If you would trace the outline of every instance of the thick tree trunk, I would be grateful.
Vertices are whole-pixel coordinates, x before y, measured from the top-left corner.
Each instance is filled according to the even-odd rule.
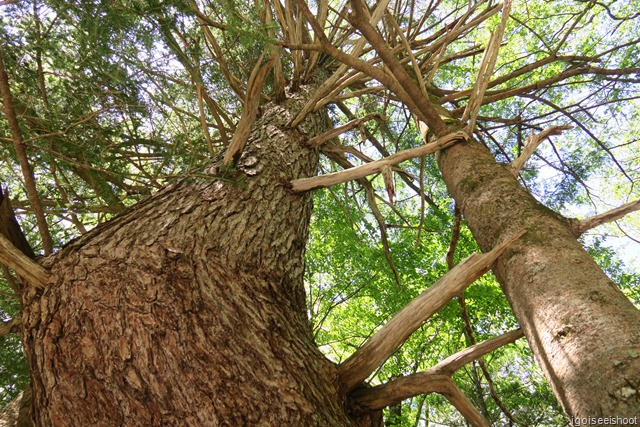
[[[439,158],[440,168],[449,190],[459,205],[470,228],[483,251],[487,251],[519,230],[528,229],[527,233],[500,258],[494,270],[537,358],[568,415],[576,417],[595,416],[638,416],[640,410],[640,313],[603,272],[577,241],[570,228],[569,221],[540,204],[517,181],[507,168],[498,164],[486,148],[475,142],[456,145],[444,151]]]
[[[312,201],[310,195],[293,195],[286,187],[290,180],[316,174],[318,154],[300,144],[328,128],[326,113],[312,115],[296,129],[285,128],[301,104],[301,99],[290,99],[283,105],[267,105],[253,130],[237,169],[225,170],[211,166],[201,178],[188,179],[162,191],[77,240],[47,260],[54,283],[43,292],[31,288],[22,295],[23,340],[30,366],[36,424],[44,426],[184,425],[203,426],[351,426],[356,424],[346,415],[335,367],[317,349],[308,324],[303,286],[304,252]]]

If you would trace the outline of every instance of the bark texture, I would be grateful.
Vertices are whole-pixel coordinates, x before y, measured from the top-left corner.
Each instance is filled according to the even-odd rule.
[[[500,257],[494,270],[536,356],[567,414],[577,417],[594,416],[638,416],[640,410],[640,313],[617,287],[608,278],[583,248],[572,232],[569,221],[541,204],[517,182],[506,166],[498,164],[486,148],[475,142],[457,144],[443,152],[439,158],[440,168],[449,190],[460,207],[470,228],[483,251],[489,250],[522,228],[529,231]]]
[[[51,268],[52,285],[43,291],[32,288],[22,295],[23,340],[30,365],[36,424],[44,426],[283,426],[351,426],[357,424],[346,415],[334,365],[319,352],[313,340],[306,313],[303,285],[304,253],[312,204],[311,195],[295,195],[286,187],[289,181],[317,173],[318,152],[304,147],[304,141],[327,130],[327,114],[314,114],[295,129],[285,127],[302,105],[305,89],[281,105],[268,104],[254,128],[236,168],[226,169],[213,165],[205,171],[205,177],[185,180],[154,195],[72,243],[45,261]]]

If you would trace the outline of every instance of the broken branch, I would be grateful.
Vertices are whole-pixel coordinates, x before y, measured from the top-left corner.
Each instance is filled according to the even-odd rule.
[[[572,129],[574,127],[567,125],[561,126],[552,126],[545,129],[538,134],[531,134],[526,140],[524,144],[524,151],[518,158],[511,162],[510,169],[513,174],[517,175],[520,170],[542,142],[552,135],[559,135],[566,130]]]
[[[481,106],[484,95],[494,70],[501,42],[504,34],[511,7],[511,0],[505,0],[502,9],[502,17],[501,22],[495,33],[491,34],[490,38],[479,68],[477,78],[468,103],[464,111],[462,118],[463,123],[469,119],[470,128],[472,132],[475,127],[475,122]]]

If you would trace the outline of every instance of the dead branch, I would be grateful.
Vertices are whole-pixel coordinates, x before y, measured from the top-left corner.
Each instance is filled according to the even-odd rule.
[[[381,172],[385,166],[392,166],[412,158],[434,153],[450,146],[462,140],[466,140],[470,137],[465,130],[448,135],[434,142],[418,147],[401,151],[385,158],[366,164],[342,171],[309,178],[304,178],[291,181],[292,191],[297,192],[302,192],[327,187],[341,183],[365,177],[372,174]]]
[[[260,99],[260,95],[268,73],[271,69],[275,57],[273,54],[267,64],[261,65],[264,54],[262,54],[258,60],[256,65],[252,71],[247,86],[247,92],[244,102],[242,115],[230,144],[225,153],[223,160],[223,164],[228,165],[238,160],[244,148],[256,118]]]
[[[532,134],[524,141],[524,151],[518,158],[511,162],[510,169],[513,174],[517,175],[526,162],[533,154],[539,145],[550,136],[555,135],[560,135],[565,130],[571,129],[574,127],[567,125],[562,126],[552,126],[545,129],[538,134]]]
[[[523,231],[484,255],[473,254],[440,279],[411,302],[378,331],[348,359],[340,365],[338,369],[341,382],[346,390],[351,390],[357,386],[363,381],[408,339],[410,335],[433,315],[464,289],[489,270],[497,258],[506,250],[508,246],[525,233]]]
[[[471,132],[475,127],[475,122],[481,106],[483,97],[492,76],[498,55],[499,50],[506,26],[511,7],[511,0],[505,0],[502,10],[502,17],[501,22],[495,32],[491,36],[479,67],[477,78],[468,103],[462,117],[463,123],[468,119]]]
[[[393,259],[389,246],[387,227],[382,214],[375,199],[375,191],[371,183],[363,177],[356,180],[364,187],[366,194],[368,203],[379,227],[381,240],[385,257],[394,274],[394,278],[399,289],[401,284],[398,270]],[[337,150],[333,151],[333,150],[326,153],[329,157],[339,165],[345,168],[352,168],[353,166],[346,158],[342,152]]]
[[[376,113],[371,113],[359,119],[352,120],[345,124],[341,126],[335,128],[327,132],[312,138],[307,141],[306,145],[311,148],[316,147],[327,141],[340,135],[356,127],[360,126],[364,123],[370,120],[375,118],[380,120],[384,120],[383,115]]]
[[[582,220],[573,220],[572,230],[576,236],[580,236],[586,231],[606,223],[614,221],[619,219],[632,212],[640,210],[640,200],[635,200],[637,201],[630,202],[604,213]]]
[[[2,322],[0,325],[0,337],[3,337],[11,333],[13,333],[17,332],[18,328],[21,324],[20,318],[18,317],[14,317],[14,318],[6,322]]]
[[[368,202],[380,228],[380,233],[385,257],[392,271],[398,288],[402,287],[398,270],[392,257],[389,245],[387,229],[383,216],[375,200],[375,191],[371,183],[363,179]]]
[[[382,59],[384,63],[395,77],[404,91],[416,106],[418,110],[412,111],[416,114],[422,114],[424,120],[437,136],[442,137],[448,134],[448,128],[430,101],[417,86],[401,63],[397,59],[389,47],[388,44],[373,26],[369,23],[367,7],[361,0],[351,0],[351,4],[354,12],[348,16],[354,26],[359,29]]]
[[[12,269],[28,283],[39,288],[44,288],[49,282],[49,275],[46,269],[41,266],[24,254],[17,248],[4,236],[0,234],[0,263],[4,264]]]

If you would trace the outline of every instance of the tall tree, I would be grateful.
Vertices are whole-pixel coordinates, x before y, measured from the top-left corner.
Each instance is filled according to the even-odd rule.
[[[493,2],[388,0],[369,5],[362,0],[305,2],[103,1],[35,1],[4,5],[0,70],[4,117],[2,154],[16,208],[34,212],[45,253],[49,252],[51,232],[59,242],[72,234],[82,235],[36,263],[1,237],[2,261],[19,277],[6,273],[20,301],[20,310],[2,332],[19,331],[28,361],[35,425],[381,425],[381,409],[391,406],[391,418],[402,419],[401,400],[426,393],[440,393],[473,425],[489,425],[490,411],[481,396],[473,403],[453,380],[455,370],[524,335],[567,416],[636,416],[640,407],[640,313],[577,240],[587,231],[637,210],[638,49],[637,4],[622,2]],[[449,270],[337,364],[318,351],[304,287],[304,258],[311,214],[311,190],[355,181],[344,191],[364,209],[351,223],[373,222],[394,288],[406,286],[407,270],[428,268],[403,262],[396,225],[415,229],[416,249],[426,236],[429,218],[452,219],[447,262]],[[458,296],[468,347],[417,373],[399,372],[373,388],[365,383],[416,331]],[[462,291],[492,267],[521,328],[478,343]],[[602,209],[593,183],[608,182],[606,203],[628,202],[613,210],[582,221],[561,215],[587,201]],[[484,254],[455,263],[462,217]],[[473,368],[475,386],[482,392],[481,373],[491,385],[490,374],[481,359]],[[492,397],[508,419],[517,421],[492,390]],[[444,185],[456,208],[445,200]],[[389,223],[391,212],[402,222]],[[24,176],[24,187],[12,180]]]

